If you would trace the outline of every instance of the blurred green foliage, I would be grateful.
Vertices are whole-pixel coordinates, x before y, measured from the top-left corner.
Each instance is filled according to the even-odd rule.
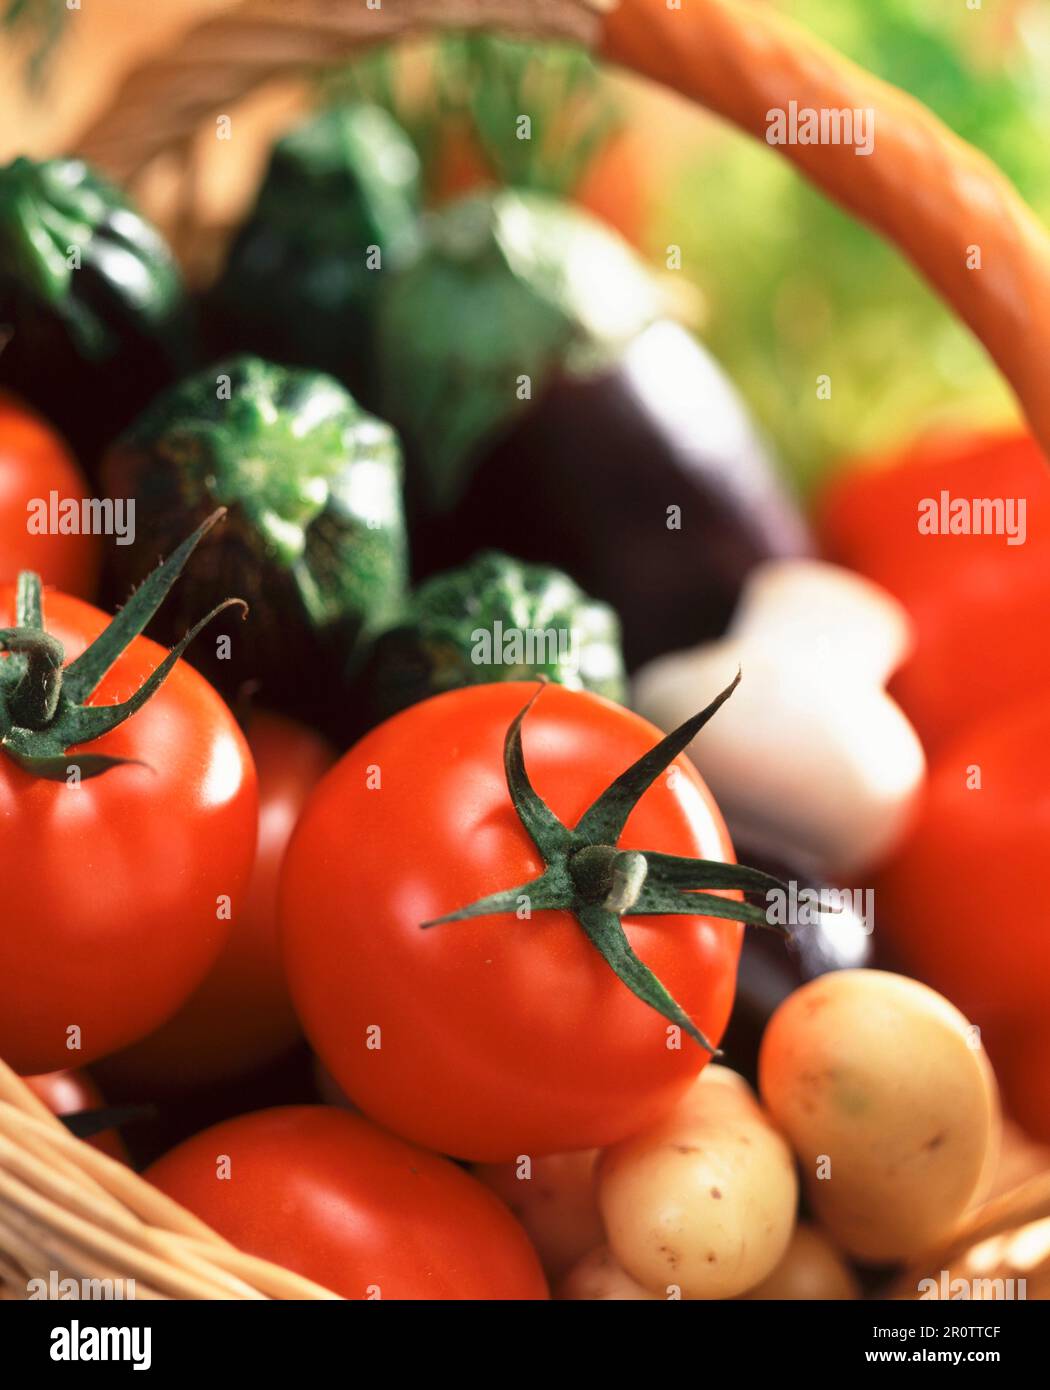
[[[655,244],[680,243],[685,270],[698,282],[708,305],[704,337],[733,375],[800,483],[809,487],[840,457],[889,446],[937,423],[999,422],[1015,414],[1012,397],[984,352],[896,252],[805,183],[776,153],[720,125],[700,146],[654,216]],[[983,0],[982,8],[917,0],[782,0],[780,8],[854,61],[923,100],[955,131],[997,161],[1044,218],[1050,214],[1050,9],[1045,0]],[[817,376],[831,374],[831,399],[817,399]]]
[[[430,193],[441,174],[442,149],[450,137],[469,135],[479,172],[506,186],[569,197],[600,147],[621,128],[623,115],[599,64],[586,50],[571,44],[530,42],[481,33],[452,33],[411,44],[377,48],[321,77],[320,88],[323,103],[363,102],[381,107],[393,115],[415,144]],[[524,112],[533,124],[527,139],[517,138],[517,123]],[[405,50],[414,53],[416,61],[406,80]]]
[[[46,74],[47,63],[63,31],[66,18],[70,12],[65,0],[0,0],[0,29],[9,30],[17,39],[24,38],[26,43],[26,56],[25,76],[30,87],[39,87]]]

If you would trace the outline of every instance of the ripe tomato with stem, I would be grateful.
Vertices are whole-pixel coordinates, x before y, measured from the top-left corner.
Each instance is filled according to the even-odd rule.
[[[640,1129],[672,1107],[702,1069],[730,1016],[743,921],[765,926],[765,913],[740,897],[777,881],[735,864],[725,825],[703,781],[681,752],[734,687],[665,739],[640,717],[594,694],[511,682],[459,689],[416,704],[367,734],[319,784],[293,836],[282,875],[281,920],[290,988],[309,1040],[343,1091],[372,1118],[416,1142],[459,1157],[487,1162],[605,1145]]]

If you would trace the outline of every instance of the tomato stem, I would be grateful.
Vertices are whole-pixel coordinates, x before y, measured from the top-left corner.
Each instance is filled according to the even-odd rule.
[[[53,719],[58,706],[62,685],[62,666],[64,651],[62,644],[44,632],[18,628],[0,632],[0,649],[22,658],[22,671],[9,696],[9,710],[14,723],[28,729],[38,731],[47,727]]]
[[[627,912],[637,902],[647,875],[648,867],[644,854],[633,851],[620,851],[610,845],[587,845],[576,851],[569,860],[569,868],[580,897],[587,902],[600,904],[608,910],[620,913]]]
[[[129,699],[115,705],[86,704],[112,666],[147,625],[183,569],[195,547],[225,513],[222,508],[210,516],[176,551],[156,568],[86,651],[64,668],[64,646],[44,630],[40,577],[28,571],[19,575],[16,600],[17,627],[0,631],[0,650],[10,653],[9,659],[0,663],[0,744],[10,757],[32,775],[52,780],[67,780],[71,761],[75,762],[81,781],[132,760],[79,752],[74,760],[67,758],[67,750],[103,736],[132,716],[160,687],[191,641],[214,616],[234,603],[247,608],[239,598],[218,605],[181,640]]]
[[[20,628],[32,628],[39,629],[43,627],[42,606],[42,585],[39,575],[29,571],[22,571],[18,576],[16,588],[16,625]]]
[[[423,924],[425,928],[481,916],[517,913],[524,899],[531,909],[572,911],[587,936],[620,980],[640,999],[683,1030],[710,1053],[718,1052],[647,966],[637,957],[623,928],[621,916],[684,915],[722,919],[779,930],[759,907],[746,901],[743,895],[785,890],[775,877],[748,866],[616,848],[632,808],[733,692],[741,677],[737,677],[706,707],[658,743],[615,780],[588,809],[572,831],[564,825],[534,791],[525,766],[521,734],[523,720],[543,689],[542,684],[512,722],[504,743],[504,767],[513,807],[546,863],[544,874],[526,884],[494,893],[448,915]],[[721,896],[726,890],[740,892],[740,899]]]

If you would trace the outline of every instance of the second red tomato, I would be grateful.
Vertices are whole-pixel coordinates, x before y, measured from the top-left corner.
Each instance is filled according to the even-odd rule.
[[[324,740],[300,724],[269,712],[256,712],[247,726],[248,743],[255,761],[259,787],[259,831],[254,868],[247,890],[233,905],[230,935],[221,955],[202,984],[174,1018],[147,1039],[106,1061],[106,1075],[116,1078],[123,1090],[130,1082],[141,1095],[214,1083],[241,1075],[276,1058],[295,1044],[302,1034],[286,986],[277,932],[277,890],[282,859],[297,819],[313,787],[334,760],[334,752]]]
[[[548,1290],[534,1249],[505,1206],[485,1187],[450,1161],[420,1150],[350,1114],[321,1107],[287,1107],[241,1116],[208,1129],[179,1145],[146,1171],[145,1177],[243,1250],[282,1265],[349,1299],[389,1300],[546,1299]]]

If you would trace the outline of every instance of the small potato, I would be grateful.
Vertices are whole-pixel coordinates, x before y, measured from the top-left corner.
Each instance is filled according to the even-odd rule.
[[[797,1227],[783,1259],[763,1282],[743,1296],[748,1300],[773,1301],[833,1301],[854,1300],[860,1297],[859,1284],[853,1272],[827,1237],[812,1225],[800,1223]]]
[[[706,1101],[706,1087],[716,1084],[730,1087],[740,1096],[753,1105],[757,1104],[755,1093],[745,1077],[730,1067],[713,1063],[706,1066],[694,1084],[679,1103],[679,1108],[690,1109],[698,1105],[702,1108]]]
[[[598,1198],[611,1252],[627,1274],[657,1296],[696,1300],[733,1298],[762,1281],[784,1256],[794,1226],[798,1194],[797,1178],[789,1146],[764,1117],[746,1083],[721,1068],[708,1066],[680,1105],[659,1124],[604,1151],[598,1166]]]
[[[562,1282],[555,1296],[561,1301],[611,1301],[615,1300],[658,1301],[661,1297],[644,1288],[634,1280],[619,1266],[607,1247],[603,1245],[593,1250],[576,1263]]]
[[[790,1139],[801,1162],[805,1184],[814,1213],[836,1243],[856,1258],[878,1264],[913,1256],[944,1239],[977,1194],[999,1131],[997,1091],[991,1069],[964,1016],[939,994],[914,980],[881,971],[849,970],[827,974],[796,991],[776,1010],[766,1030],[759,1059],[759,1086],[768,1110]]]
[[[598,1151],[593,1149],[521,1161],[474,1165],[472,1172],[506,1203],[525,1229],[537,1251],[549,1279],[554,1282],[605,1238],[595,1191],[595,1167]]]

